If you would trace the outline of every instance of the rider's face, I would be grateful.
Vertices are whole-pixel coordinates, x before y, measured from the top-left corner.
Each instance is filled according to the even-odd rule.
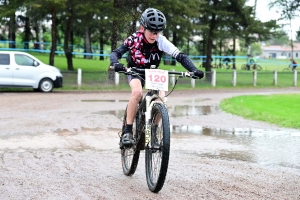
[[[161,32],[156,32],[148,30],[149,29],[144,29],[144,34],[147,41],[151,44],[153,44],[157,39],[160,33]]]

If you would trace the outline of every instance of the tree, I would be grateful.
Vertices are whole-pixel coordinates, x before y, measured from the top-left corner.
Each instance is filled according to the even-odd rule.
[[[271,37],[271,39],[267,41],[269,44],[274,45],[285,45],[289,43],[289,37],[285,31],[281,30],[279,30],[275,36]]]
[[[280,10],[281,16],[280,20],[284,20],[284,19],[289,21],[291,37],[290,35],[290,43],[292,50],[292,59],[293,57],[294,47],[293,43],[292,32],[292,19],[300,15],[298,13],[300,2],[299,0],[273,0],[269,5],[270,8],[274,8],[275,7]]]
[[[6,0],[0,0],[0,21],[5,24],[8,28],[9,32],[8,31],[9,48],[15,48],[16,32],[17,28],[16,17],[15,12],[21,10],[24,0],[16,0],[12,1]]]
[[[52,21],[51,28],[51,35],[52,41],[51,46],[51,50],[49,58],[49,65],[55,66],[54,65],[54,59],[57,43],[57,14],[63,11],[65,7],[67,0],[54,0],[56,1],[50,0],[35,0],[34,4],[30,4],[33,3],[29,0],[27,0],[27,4],[28,4],[34,8],[34,9],[39,10],[39,12],[46,15],[46,14],[50,14],[51,16],[51,23]]]
[[[300,26],[297,32],[296,30],[296,41],[299,42],[300,42]]]

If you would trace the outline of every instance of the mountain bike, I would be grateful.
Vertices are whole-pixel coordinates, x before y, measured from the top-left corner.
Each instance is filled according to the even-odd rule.
[[[170,148],[170,127],[168,111],[166,105],[167,97],[173,90],[177,82],[178,78],[187,77],[195,78],[192,72],[178,72],[161,70],[170,74],[178,75],[173,88],[170,93],[164,97],[159,96],[160,90],[147,86],[147,80],[146,83],[146,87],[147,91],[146,95],[141,98],[137,106],[137,110],[133,125],[133,130],[134,144],[130,147],[124,147],[121,151],[121,157],[123,173],[129,177],[135,173],[138,163],[141,150],[145,150],[145,166],[147,183],[149,190],[155,193],[159,192],[162,188],[164,184],[168,168]],[[150,78],[147,75],[147,70],[130,67],[123,72],[118,72],[127,75],[145,76],[145,79]],[[120,139],[126,126],[127,110],[126,106],[122,126],[122,131],[119,133]],[[166,77],[162,76],[161,77],[155,76],[155,80],[168,83]],[[149,68],[148,72],[152,70]]]
[[[288,67],[284,68],[283,71],[284,72],[293,72],[295,69],[293,64],[289,64]]]
[[[223,63],[217,63],[219,64],[215,63],[213,66],[213,68],[227,69],[231,69],[232,67],[228,62],[226,65],[226,62],[221,62]]]
[[[249,71],[250,69],[260,71],[262,70],[262,67],[260,65],[256,64],[250,64],[250,68]],[[241,67],[242,70],[248,70],[247,65],[248,64],[243,64]]]

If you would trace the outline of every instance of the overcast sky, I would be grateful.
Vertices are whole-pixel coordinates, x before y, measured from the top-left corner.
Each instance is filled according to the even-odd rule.
[[[262,21],[263,22],[275,19],[277,20],[280,16],[280,14],[278,13],[276,13],[276,8],[269,9],[269,7],[268,5],[271,0],[257,0],[256,13],[256,17]],[[296,31],[298,31],[300,26],[300,19],[299,17],[292,20],[292,25],[293,39],[295,39],[296,35]],[[286,31],[290,38],[291,33],[290,32],[290,26],[288,25],[289,26],[285,26],[284,30]],[[255,0],[249,0],[247,3],[247,5],[252,6],[254,6],[255,2]],[[289,23],[287,22],[279,21],[279,23]]]

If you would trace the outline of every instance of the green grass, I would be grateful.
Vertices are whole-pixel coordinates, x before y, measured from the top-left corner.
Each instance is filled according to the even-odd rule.
[[[300,129],[300,117],[299,113],[300,103],[300,94],[278,94],[274,95],[259,95],[239,96],[226,99],[221,102],[220,107],[225,111],[236,115],[246,117],[244,118],[255,120],[262,121],[278,125],[283,127],[294,128]]]
[[[64,55],[56,55],[54,61],[54,65],[60,69],[64,76],[64,87],[58,90],[74,90],[78,89],[77,84],[77,69],[82,68],[82,83],[81,90],[128,90],[129,88],[125,76],[120,73],[120,84],[117,88],[112,81],[108,80],[108,68],[110,64],[109,58],[107,57],[103,60],[99,60],[98,56],[91,59],[85,59],[81,57],[77,57],[73,58],[74,71],[69,71],[67,68],[67,61]],[[286,60],[274,60],[276,59],[260,60],[259,62],[266,70],[257,72],[257,81],[256,86],[253,86],[253,71],[240,70],[240,66],[245,63],[245,59],[236,59],[237,65],[237,81],[236,86],[232,86],[232,70],[224,69],[216,69],[217,77],[216,87],[212,87],[211,83],[202,79],[196,81],[195,89],[234,88],[276,88],[289,87],[293,86],[293,73],[285,73],[278,69],[278,83],[276,87],[273,82],[273,70],[282,68],[290,61]],[[191,90],[191,79],[185,78],[179,80],[175,90]],[[182,71],[187,71],[178,62],[176,66],[168,65],[164,65],[162,61],[159,69]],[[49,65],[49,53],[29,52],[43,62]],[[200,63],[199,60],[194,60],[195,65],[199,67]],[[298,71],[298,76],[297,85],[300,85],[300,76]],[[122,58],[119,62],[126,64],[126,59]],[[172,90],[170,86],[168,90]]]

